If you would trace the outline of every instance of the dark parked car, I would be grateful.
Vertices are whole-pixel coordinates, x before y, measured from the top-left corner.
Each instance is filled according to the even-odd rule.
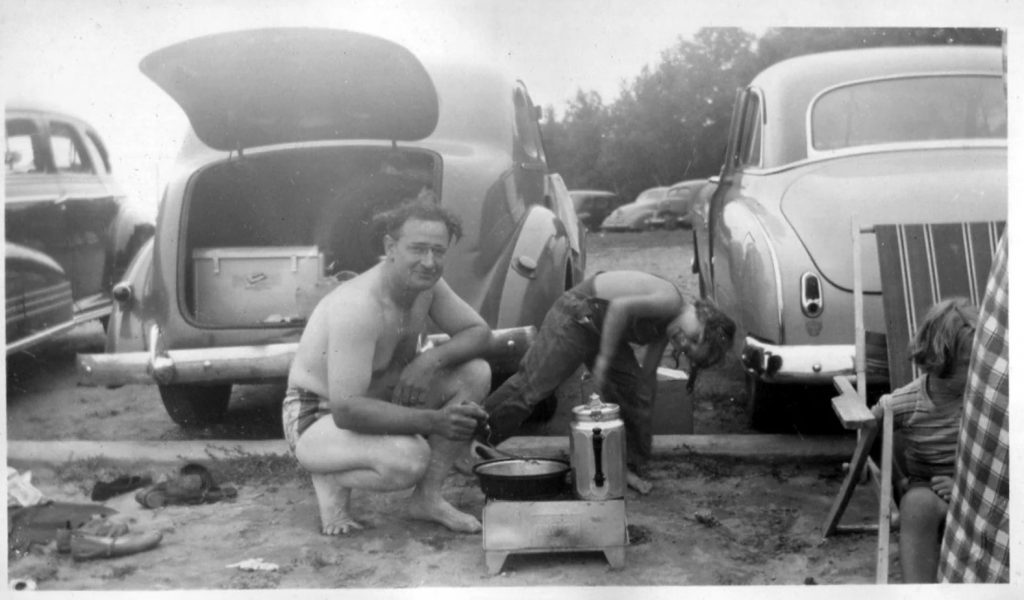
[[[111,287],[121,276],[132,257],[153,233],[153,224],[138,207],[131,205],[111,172],[110,154],[97,131],[82,119],[35,103],[10,103],[5,112],[5,243],[6,351],[8,355],[45,342],[83,322],[101,318],[106,323],[112,310]]]
[[[592,231],[599,231],[601,224],[610,213],[620,206],[627,203],[626,199],[610,191],[596,190],[570,190],[569,193],[572,199],[577,213],[587,230]]]
[[[610,213],[601,224],[601,231],[641,231],[656,228],[659,224],[652,222],[658,213],[666,197],[669,188],[666,185],[643,190],[632,203],[622,205]]]
[[[852,227],[876,224],[1006,220],[1007,208],[1007,113],[999,48],[942,46],[863,49],[802,56],[771,65],[739,92],[732,119],[725,162],[713,194],[703,194],[694,209],[695,268],[703,291],[740,324],[752,420],[757,424],[770,419],[784,384],[830,384],[834,375],[853,374],[854,341]],[[870,332],[885,332],[875,243],[864,237],[863,270],[865,327]],[[868,344],[868,383],[887,384],[885,342]]]
[[[508,77],[495,67],[448,56],[443,63],[424,63],[404,47],[379,37],[342,30],[277,28],[216,34],[187,41],[157,51],[142,59],[141,70],[181,105],[193,129],[180,154],[178,175],[169,182],[159,209],[154,243],[118,287],[119,306],[109,335],[112,354],[81,356],[82,382],[88,384],[157,383],[168,414],[181,425],[203,424],[223,417],[234,383],[283,381],[307,317],[319,299],[349,274],[370,268],[382,254],[382,244],[369,225],[373,215],[426,188],[463,219],[464,236],[447,255],[445,279],[495,329],[538,325],[555,299],[582,276],[583,248],[576,254],[546,191],[548,169],[535,107],[523,83]]]

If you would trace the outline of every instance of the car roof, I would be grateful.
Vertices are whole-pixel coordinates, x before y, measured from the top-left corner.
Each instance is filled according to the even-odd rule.
[[[793,57],[770,66],[754,77],[749,87],[760,90],[763,95],[767,131],[774,131],[764,139],[764,167],[773,167],[787,164],[806,158],[806,113],[810,102],[822,91],[840,84],[869,79],[915,75],[971,73],[998,76],[1002,75],[1001,48],[992,46],[899,46],[826,52]]]
[[[613,196],[618,195],[613,192],[602,190],[578,189],[580,190],[569,190],[569,195],[588,196]]]

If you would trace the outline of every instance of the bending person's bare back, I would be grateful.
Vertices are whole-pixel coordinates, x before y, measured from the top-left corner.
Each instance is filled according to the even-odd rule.
[[[403,205],[385,237],[385,257],[378,265],[334,290],[320,302],[309,319],[289,374],[289,389],[283,405],[284,432],[300,464],[310,472],[320,507],[323,532],[332,536],[360,526],[351,512],[351,490],[392,491],[415,487],[409,508],[410,516],[436,521],[456,531],[479,532],[479,520],[457,509],[441,497],[441,487],[457,455],[464,452],[478,423],[487,416],[478,405],[490,388],[490,370],[479,358],[491,334],[486,324],[441,278],[444,254],[453,235],[437,205],[411,210]],[[452,338],[445,344],[417,355],[416,343],[429,318]]]

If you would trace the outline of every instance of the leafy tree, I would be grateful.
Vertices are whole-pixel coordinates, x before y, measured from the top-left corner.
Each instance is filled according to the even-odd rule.
[[[570,189],[587,187],[611,190],[632,198],[648,187],[712,175],[719,171],[736,92],[765,67],[790,57],[822,51],[874,46],[928,44],[1001,44],[1001,30],[990,28],[776,28],[767,30],[761,38],[738,28],[703,28],[689,40],[681,38],[662,53],[659,64],[645,67],[608,107],[596,92],[580,90],[568,104],[561,122],[554,119],[554,110],[549,107],[543,129],[551,168],[561,173]]]

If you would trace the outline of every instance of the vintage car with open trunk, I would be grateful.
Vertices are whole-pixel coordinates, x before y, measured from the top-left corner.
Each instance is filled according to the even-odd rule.
[[[584,248],[573,248],[554,204],[563,197],[546,191],[551,184],[535,106],[523,84],[493,67],[448,57],[442,62],[424,61],[399,44],[368,34],[319,28],[274,28],[216,34],[185,41],[152,53],[141,61],[140,69],[182,107],[192,126],[159,206],[155,239],[115,290],[118,303],[108,338],[107,354],[80,355],[80,382],[92,385],[156,382],[169,416],[183,426],[207,424],[224,416],[233,384],[283,381],[306,319],[319,299],[348,276],[375,265],[384,247],[369,225],[373,215],[427,189],[462,219],[464,235],[446,256],[445,280],[498,331],[512,332],[495,338],[495,348],[521,351],[530,326],[538,326],[554,300],[582,277]],[[497,377],[515,370],[515,361],[491,361]]]

